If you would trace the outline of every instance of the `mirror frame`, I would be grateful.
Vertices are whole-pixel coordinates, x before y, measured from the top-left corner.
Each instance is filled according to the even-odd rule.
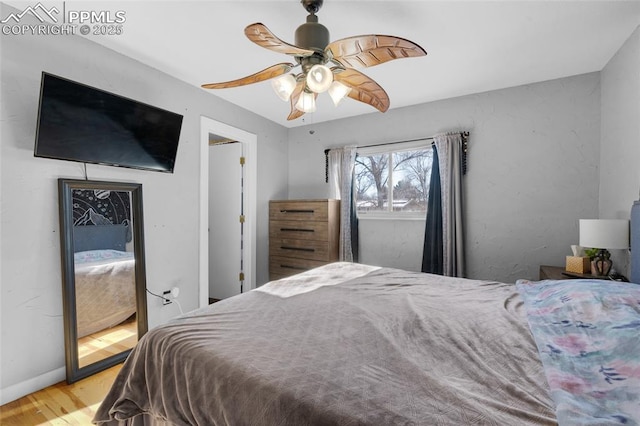
[[[132,230],[135,264],[135,272],[136,316],[138,335],[138,341],[148,330],[148,324],[146,290],[146,273],[145,269],[142,194],[142,184],[70,179],[60,178],[58,181],[61,248],[64,329],[65,347],[66,381],[70,384],[122,362],[126,359],[131,349],[116,354],[82,367],[79,365],[77,320],[73,226],[73,206],[72,191],[79,189],[97,189],[113,191],[131,191],[131,214],[133,218],[133,225]]]

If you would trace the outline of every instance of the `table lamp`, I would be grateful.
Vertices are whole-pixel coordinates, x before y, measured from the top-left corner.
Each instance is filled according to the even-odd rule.
[[[592,275],[600,276],[604,276],[608,275],[611,269],[612,263],[608,249],[629,249],[629,220],[605,219],[579,219],[579,226],[580,246],[598,249],[598,253],[592,260]]]

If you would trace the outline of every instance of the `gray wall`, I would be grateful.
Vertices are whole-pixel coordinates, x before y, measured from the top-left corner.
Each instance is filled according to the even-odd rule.
[[[602,108],[601,113],[601,149],[599,203],[599,217],[607,219],[629,219],[633,201],[640,199],[640,26],[635,31],[609,62],[601,73]],[[629,275],[628,252],[615,250],[612,254],[614,265],[624,274]]]
[[[324,148],[351,144],[373,144],[419,138],[450,130],[470,130],[468,172],[465,178],[466,210],[467,276],[473,278],[513,282],[520,278],[538,279],[539,264],[563,265],[572,245],[578,242],[577,219],[598,216],[598,198],[600,123],[600,81],[599,72],[457,98],[326,123],[290,129],[289,195],[293,198],[328,196],[328,188],[324,181]],[[361,261],[419,271],[421,263],[424,221],[361,220]]]
[[[639,199],[640,191],[640,26],[631,36],[601,72],[602,109],[601,116],[601,162],[599,204],[600,217],[629,219],[631,202]]]
[[[64,357],[57,188],[58,177],[84,179],[84,170],[80,163],[34,158],[33,153],[41,72],[46,71],[182,114],[184,118],[175,172],[171,174],[87,165],[89,179],[115,181],[140,182],[143,186],[147,281],[150,291],[159,292],[177,283],[181,288],[180,299],[184,311],[194,309],[198,305],[199,235],[203,230],[199,229],[200,145],[200,119],[202,115],[258,135],[258,164],[257,283],[267,281],[268,225],[268,199],[287,197],[287,129],[226,102],[197,87],[192,86],[83,38],[74,36],[2,36],[1,143],[1,343],[1,376],[2,402],[64,379]],[[150,327],[165,322],[178,313],[176,306],[163,307],[157,298],[148,297]],[[2,3],[1,16],[7,16],[11,9]]]

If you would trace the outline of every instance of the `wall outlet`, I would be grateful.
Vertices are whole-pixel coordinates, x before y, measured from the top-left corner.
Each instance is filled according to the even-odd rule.
[[[166,290],[168,291],[164,291],[162,295],[163,295],[163,302],[162,300],[163,305],[167,305],[172,303],[172,301],[170,299],[172,295],[172,291],[170,290]]]

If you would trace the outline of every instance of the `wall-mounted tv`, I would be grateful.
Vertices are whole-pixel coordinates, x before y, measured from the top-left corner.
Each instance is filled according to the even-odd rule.
[[[34,156],[41,157],[173,173],[183,118],[182,115],[139,102],[44,72],[42,76]]]

